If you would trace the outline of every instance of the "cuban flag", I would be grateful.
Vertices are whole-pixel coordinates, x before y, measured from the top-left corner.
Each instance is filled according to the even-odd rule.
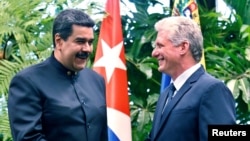
[[[120,4],[119,0],[107,0],[105,10],[105,15],[101,24],[100,33],[97,46],[93,69],[104,77],[106,82],[106,91],[107,109],[108,127],[108,131],[109,141],[132,141],[131,132],[131,124],[130,113],[129,100],[128,89],[127,74],[125,54],[123,40],[121,19],[120,12]]]

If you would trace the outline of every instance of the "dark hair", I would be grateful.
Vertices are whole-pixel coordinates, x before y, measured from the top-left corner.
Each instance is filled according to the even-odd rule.
[[[67,40],[68,38],[72,33],[72,25],[77,25],[89,27],[93,27],[95,24],[95,23],[90,17],[90,16],[83,12],[83,11],[75,9],[66,9],[58,14],[58,15],[55,19],[53,25],[53,29],[52,33],[53,39],[53,44],[55,48],[55,34],[59,33],[60,37],[64,40]]]

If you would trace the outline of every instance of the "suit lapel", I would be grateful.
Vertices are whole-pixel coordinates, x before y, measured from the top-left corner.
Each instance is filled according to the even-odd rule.
[[[158,137],[157,136],[161,130],[166,124],[168,118],[170,114],[173,109],[181,99],[188,91],[192,86],[200,77],[205,71],[203,67],[201,67],[190,76],[185,83],[176,94],[172,100],[168,104],[161,118],[161,112],[162,108],[158,108],[159,107],[163,107],[163,103],[164,103],[162,99],[158,99],[161,101],[157,107],[157,112],[154,114],[157,114],[157,118],[155,122],[157,128],[154,128],[156,137]]]
[[[153,129],[155,130],[154,132],[156,133],[159,128],[162,114],[162,107],[164,106],[167,95],[168,90],[167,89],[165,90],[161,93],[159,98],[158,100],[157,107],[156,109],[154,119],[155,117],[154,122],[155,122],[154,125]]]
[[[184,95],[191,87],[190,83],[188,83],[184,85],[183,86],[176,94],[173,98],[168,104],[162,116],[161,120],[160,125],[164,125],[163,122],[166,121],[166,120],[168,117],[170,113],[176,105]]]

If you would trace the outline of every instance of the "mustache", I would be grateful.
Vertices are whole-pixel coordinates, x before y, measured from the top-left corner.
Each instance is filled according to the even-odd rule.
[[[80,52],[76,54],[76,57],[83,59],[87,59],[89,57],[90,53],[88,52]]]

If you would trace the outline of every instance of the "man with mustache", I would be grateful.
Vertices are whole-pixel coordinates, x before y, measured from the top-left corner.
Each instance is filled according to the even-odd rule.
[[[107,140],[107,119],[106,110],[105,83],[103,77],[92,70],[85,67],[87,63],[89,55],[92,51],[92,45],[94,38],[93,26],[95,25],[94,21],[86,14],[80,10],[68,9],[61,12],[55,19],[53,26],[53,40],[54,50],[50,57],[43,62],[27,68],[18,73],[12,80],[9,88],[8,107],[11,131],[14,141],[67,141],[103,141]]]

